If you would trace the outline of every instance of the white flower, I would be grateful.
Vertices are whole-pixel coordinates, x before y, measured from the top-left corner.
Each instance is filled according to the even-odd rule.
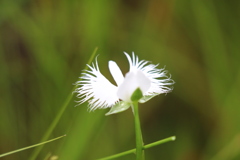
[[[171,92],[172,88],[170,86],[175,82],[166,75],[167,72],[163,69],[159,69],[155,68],[159,65],[149,64],[148,61],[143,60],[139,61],[138,57],[132,52],[132,58],[126,53],[124,52],[128,60],[130,67],[129,71],[124,78],[120,69],[117,64],[113,61],[109,61],[109,69],[111,74],[117,85],[117,86],[114,85],[105,78],[101,73],[98,66],[98,62],[92,63],[92,66],[88,65],[89,69],[84,73],[82,73],[81,80],[76,83],[77,87],[78,88],[74,91],[78,93],[76,97],[80,98],[79,105],[87,101],[88,101],[90,110],[106,108],[110,107],[117,108],[116,110],[110,113],[110,114],[119,112],[127,109],[131,104],[131,98],[134,92],[138,87],[141,91],[143,96],[139,101],[140,103],[144,103],[153,97],[159,94]]]

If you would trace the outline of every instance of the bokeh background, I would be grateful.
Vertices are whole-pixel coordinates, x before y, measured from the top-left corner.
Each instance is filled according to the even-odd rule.
[[[155,64],[159,63],[159,67],[167,69],[175,81],[174,90],[166,95],[159,95],[147,103],[140,105],[140,114],[145,145],[170,136],[177,135],[177,140],[146,150],[146,159],[151,160],[240,160],[240,108],[239,103],[240,83],[240,33],[240,1],[216,0],[151,0],[147,1],[125,0],[0,0],[0,7],[0,150],[0,154],[37,143],[44,139],[50,139],[66,134],[68,135],[61,139],[37,148],[31,149],[2,158],[4,160],[43,159],[48,160],[56,158],[63,160],[75,160],[79,159],[90,160],[112,155],[135,147],[133,116],[130,109],[117,115],[105,116],[107,110],[98,110],[89,113],[86,104],[75,107],[76,95],[72,93],[74,85],[96,47],[98,47],[97,55],[101,72],[112,81],[107,65],[109,59],[116,61],[125,74],[128,69],[128,63],[123,51],[130,53],[134,51],[141,59],[148,60]],[[134,159],[134,155],[130,155],[118,159],[130,160]]]

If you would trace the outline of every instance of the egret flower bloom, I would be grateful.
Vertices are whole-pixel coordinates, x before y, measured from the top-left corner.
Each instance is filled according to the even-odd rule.
[[[111,74],[117,86],[113,84],[101,74],[98,64],[97,59],[95,63],[92,63],[92,66],[88,65],[89,69],[84,73],[82,73],[81,80],[76,83],[77,87],[78,88],[74,91],[77,92],[77,97],[80,98],[79,105],[87,101],[88,101],[90,110],[101,109],[110,107],[114,108],[109,114],[117,113],[127,109],[131,106],[133,93],[138,89],[140,89],[142,97],[137,102],[143,103],[147,101],[153,97],[159,94],[166,93],[170,92],[172,89],[171,85],[175,82],[167,76],[167,71],[164,70],[164,68],[160,69],[155,68],[159,65],[149,64],[148,61],[143,60],[139,60],[137,56],[133,52],[131,57],[126,53],[124,52],[128,60],[130,68],[128,73],[124,77],[120,69],[117,64],[113,61],[109,61],[108,65]]]

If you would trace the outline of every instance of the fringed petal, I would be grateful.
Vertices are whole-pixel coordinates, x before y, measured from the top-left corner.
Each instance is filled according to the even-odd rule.
[[[74,91],[78,93],[77,97],[82,99],[78,102],[81,104],[87,101],[89,102],[89,106],[90,110],[94,110],[100,108],[107,108],[112,106],[116,104],[119,100],[116,93],[117,93],[117,87],[109,82],[101,73],[98,67],[98,65],[97,60],[95,64],[93,62],[92,66],[89,66],[89,71],[88,69],[85,73],[84,72],[80,78],[81,80],[77,82],[78,88]]]
[[[174,83],[174,81],[167,76],[167,70],[166,72],[163,67],[162,69],[155,68],[159,65],[149,64],[149,62],[144,60],[139,61],[138,56],[135,56],[134,52],[132,52],[132,58],[125,52],[124,52],[129,62],[130,67],[129,72],[140,70],[146,77],[148,77],[151,82],[151,85],[148,90],[149,91],[143,92],[143,95],[148,96],[159,94],[166,93],[170,92],[172,89],[171,85],[175,84]]]

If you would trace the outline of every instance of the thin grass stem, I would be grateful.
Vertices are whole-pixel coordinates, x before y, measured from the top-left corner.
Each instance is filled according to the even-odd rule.
[[[72,91],[68,96],[64,103],[57,114],[53,121],[46,132],[42,138],[42,141],[46,141],[49,137],[52,132],[58,123],[64,112],[71,100],[73,96],[72,92],[76,89],[77,86],[75,85],[72,90]],[[30,157],[29,159],[31,160],[35,160],[38,155],[43,147],[45,145],[43,145],[41,146],[34,150],[34,151]],[[96,47],[93,52],[88,62],[89,65],[93,60],[98,49],[97,47]],[[87,64],[86,67],[83,69],[85,70],[89,69],[88,68]]]
[[[63,136],[58,137],[44,142],[33,145],[26,147],[22,148],[12,151],[5,153],[0,155],[0,158],[6,156],[16,153],[22,151],[32,148],[45,144],[59,139],[64,137],[67,135],[63,135]]]

